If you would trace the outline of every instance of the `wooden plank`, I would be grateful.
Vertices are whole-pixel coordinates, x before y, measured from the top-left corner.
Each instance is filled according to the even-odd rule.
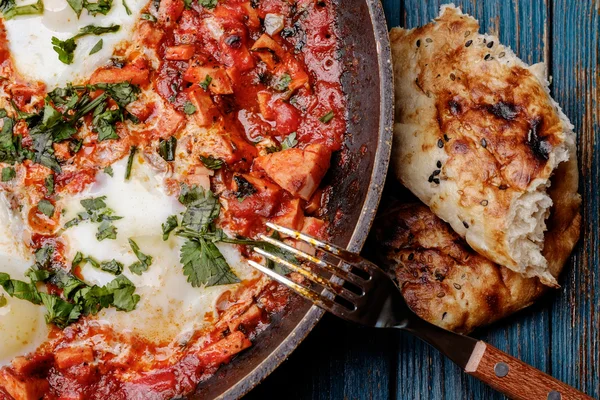
[[[402,399],[499,399],[503,397],[471,377],[465,377],[460,370],[435,352],[411,338],[403,338],[398,355],[398,374],[397,398]],[[479,1],[466,0],[453,2],[480,21],[482,31],[499,35],[501,42],[510,46],[525,62],[532,63],[544,61],[546,53],[544,45],[547,29],[548,8],[543,0],[535,0],[523,2],[507,0],[497,1]],[[476,332],[476,336],[543,371],[550,372],[550,308],[542,305],[496,324],[492,327]],[[411,28],[425,24],[438,14],[439,6],[446,1],[431,1],[405,0],[406,27]]]
[[[565,0],[553,0],[552,5],[553,23],[552,27],[553,69],[553,94],[575,126],[578,137],[579,156],[582,174],[583,216],[584,222],[582,232],[584,238],[574,258],[575,266],[569,270],[561,282],[563,286],[559,297],[553,305],[552,322],[553,373],[558,378],[586,392],[596,398],[600,397],[599,367],[600,363],[600,278],[599,255],[600,244],[599,233],[600,219],[599,215],[600,157],[600,0],[577,1]]]

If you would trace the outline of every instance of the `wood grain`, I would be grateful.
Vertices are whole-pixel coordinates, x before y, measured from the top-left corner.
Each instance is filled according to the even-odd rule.
[[[475,377],[511,399],[521,400],[592,400],[590,397],[575,389],[536,369],[484,342],[479,340],[465,370],[468,374]]]
[[[560,280],[562,288],[549,294],[536,305],[489,328],[475,332],[475,336],[574,387],[596,398],[600,398],[600,97],[600,0],[448,0],[479,19],[484,31],[498,33],[502,42],[511,46],[522,59],[529,63],[547,61],[553,80],[552,93],[576,127],[581,165],[581,191],[584,201],[584,215],[583,238]],[[504,397],[463,372],[428,346],[402,332],[360,329],[327,315],[310,336],[277,371],[249,395],[248,399],[369,399],[450,399],[496,400]],[[414,27],[428,22],[437,15],[439,6],[445,2],[437,0],[382,0],[390,26]]]

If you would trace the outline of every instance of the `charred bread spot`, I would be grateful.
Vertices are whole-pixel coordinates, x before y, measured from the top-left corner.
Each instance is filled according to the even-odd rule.
[[[540,135],[544,122],[543,117],[537,117],[530,121],[530,129],[527,135],[526,143],[531,150],[533,155],[539,160],[547,161],[549,159],[549,155],[552,150],[552,146],[542,137]]]
[[[486,108],[488,112],[494,115],[499,118],[509,121],[513,121],[517,117],[519,113],[519,108],[514,104],[501,101],[492,105],[488,105]]]

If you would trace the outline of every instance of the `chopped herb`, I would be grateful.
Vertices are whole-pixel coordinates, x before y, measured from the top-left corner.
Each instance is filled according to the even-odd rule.
[[[106,196],[100,196],[102,197],[84,199],[80,201],[80,204],[89,212],[100,210],[107,207],[106,203],[104,201],[106,198]]]
[[[55,209],[54,205],[49,201],[45,199],[41,199],[37,207],[40,212],[41,212],[48,217],[51,218],[53,217]]]
[[[159,143],[158,152],[161,157],[167,161],[173,161],[175,158],[175,153],[177,144],[177,140],[175,136],[171,136],[168,140],[161,139]]]
[[[100,263],[100,269],[106,272],[110,273],[114,275],[118,275],[122,273],[123,269],[123,264],[113,259],[114,260],[108,261],[104,261]]]
[[[184,109],[184,111],[187,115],[191,115],[195,113],[197,110],[195,106],[190,102],[188,102],[190,101],[186,102],[183,109]]]
[[[324,115],[319,119],[321,122],[326,124],[330,122],[335,116],[335,115],[333,111],[330,111]]]
[[[204,80],[205,81],[200,82],[199,85],[201,87],[206,91],[207,91],[212,81],[213,80],[211,76],[207,74]]]
[[[177,217],[176,215],[172,215],[167,218],[166,222],[162,224],[163,239],[164,241],[168,240],[169,236],[172,231],[178,227],[178,222]]]
[[[297,136],[297,132],[293,132],[287,136],[284,140],[281,145],[282,150],[288,149],[297,146],[298,142],[296,138]]]
[[[84,6],[87,10],[92,16],[96,16],[98,14],[107,15],[110,10],[111,10],[112,6],[112,0],[100,0],[95,3],[91,3],[86,0],[84,0]]]
[[[201,155],[200,158],[201,162],[203,163],[206,168],[213,170],[217,170],[222,168],[225,164],[226,163],[222,160],[217,158],[215,158],[211,155],[207,157],[205,157]]]
[[[52,195],[54,192],[54,187],[55,183],[54,180],[54,176],[53,174],[49,174],[45,179],[44,181],[44,185],[47,193],[47,195]]]
[[[17,16],[34,15],[42,15],[44,11],[44,6],[42,0],[38,0],[36,3],[27,5],[20,6],[16,6],[14,0],[10,1],[6,1],[1,3],[0,10],[3,14],[4,20],[9,20]]]
[[[209,9],[213,9],[217,6],[218,2],[218,0],[199,0],[199,4],[205,8]]]
[[[92,55],[100,51],[103,47],[103,39],[100,39],[96,44],[91,50],[89,54],[90,55]]]
[[[142,19],[147,20],[153,22],[157,22],[157,18],[151,14],[147,13],[142,13],[141,16]]]
[[[90,35],[99,35],[116,32],[120,29],[120,25],[113,25],[105,27],[99,26],[89,25],[80,29],[78,34],[64,41],[52,36],[52,42],[53,48],[58,55],[60,61],[66,64],[70,64],[73,62],[74,52],[77,46],[76,44],[76,40],[82,37]],[[105,4],[102,0],[97,3],[92,4]],[[102,11],[98,11],[96,12],[102,13]],[[111,4],[112,0],[110,0]],[[86,3],[89,4],[93,3]]]
[[[1,296],[0,294],[0,308],[5,306],[9,303],[8,302],[5,296],[4,295],[3,293]]]
[[[132,250],[138,259],[138,261],[133,264],[129,266],[130,271],[136,275],[140,275],[144,272],[148,270],[149,266],[152,264],[153,260],[152,256],[147,255],[141,252],[139,247],[130,237],[129,242]]]
[[[94,116],[93,123],[95,130],[98,134],[98,141],[101,141],[113,139],[119,139],[116,129],[116,123],[122,121],[122,113],[120,109],[114,110],[106,110],[106,104],[100,104],[94,112]]]
[[[290,75],[286,73],[283,73],[273,84],[273,88],[278,91],[283,92],[289,90],[289,86],[292,80]]]
[[[184,0],[184,3],[185,9],[191,9],[191,7],[193,0]]]
[[[124,7],[127,14],[127,15],[131,16],[132,14],[132,12],[128,6],[125,0],[123,0],[122,3]]]
[[[135,146],[131,146],[129,156],[127,163],[126,171],[125,176],[125,180],[129,180],[130,177],[134,159],[134,157],[137,151],[137,149]]]
[[[183,183],[178,201],[187,206],[187,208],[183,215],[182,222],[182,227],[196,232],[205,233],[209,231],[209,225],[213,223],[220,213],[220,205],[217,199],[210,190],[206,191],[201,187],[195,186],[189,187]]]
[[[112,177],[114,177],[114,174],[112,166],[109,165],[103,169],[103,172]]]
[[[83,260],[83,258],[84,258],[82,253],[78,251],[75,256],[72,262],[72,267],[78,266]]]
[[[182,247],[180,255],[180,260],[183,265],[183,271],[189,283],[194,287],[199,287],[203,285],[208,287],[213,286],[237,283],[241,280],[234,274],[221,253],[214,243],[201,238],[196,240],[188,239]]]
[[[112,239],[112,240],[116,239],[117,235],[117,228],[108,221],[106,220],[105,220],[101,222],[97,232],[96,235],[97,240],[100,241],[107,239]]]
[[[14,168],[12,167],[4,167],[2,170],[1,178],[2,182],[7,182],[15,178],[16,176],[16,172]]]

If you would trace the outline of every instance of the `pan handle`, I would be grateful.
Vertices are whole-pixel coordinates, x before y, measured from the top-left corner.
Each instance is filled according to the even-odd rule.
[[[579,400],[592,398],[519,360],[482,341],[478,341],[465,369],[466,373],[473,376],[512,399],[519,400]]]

